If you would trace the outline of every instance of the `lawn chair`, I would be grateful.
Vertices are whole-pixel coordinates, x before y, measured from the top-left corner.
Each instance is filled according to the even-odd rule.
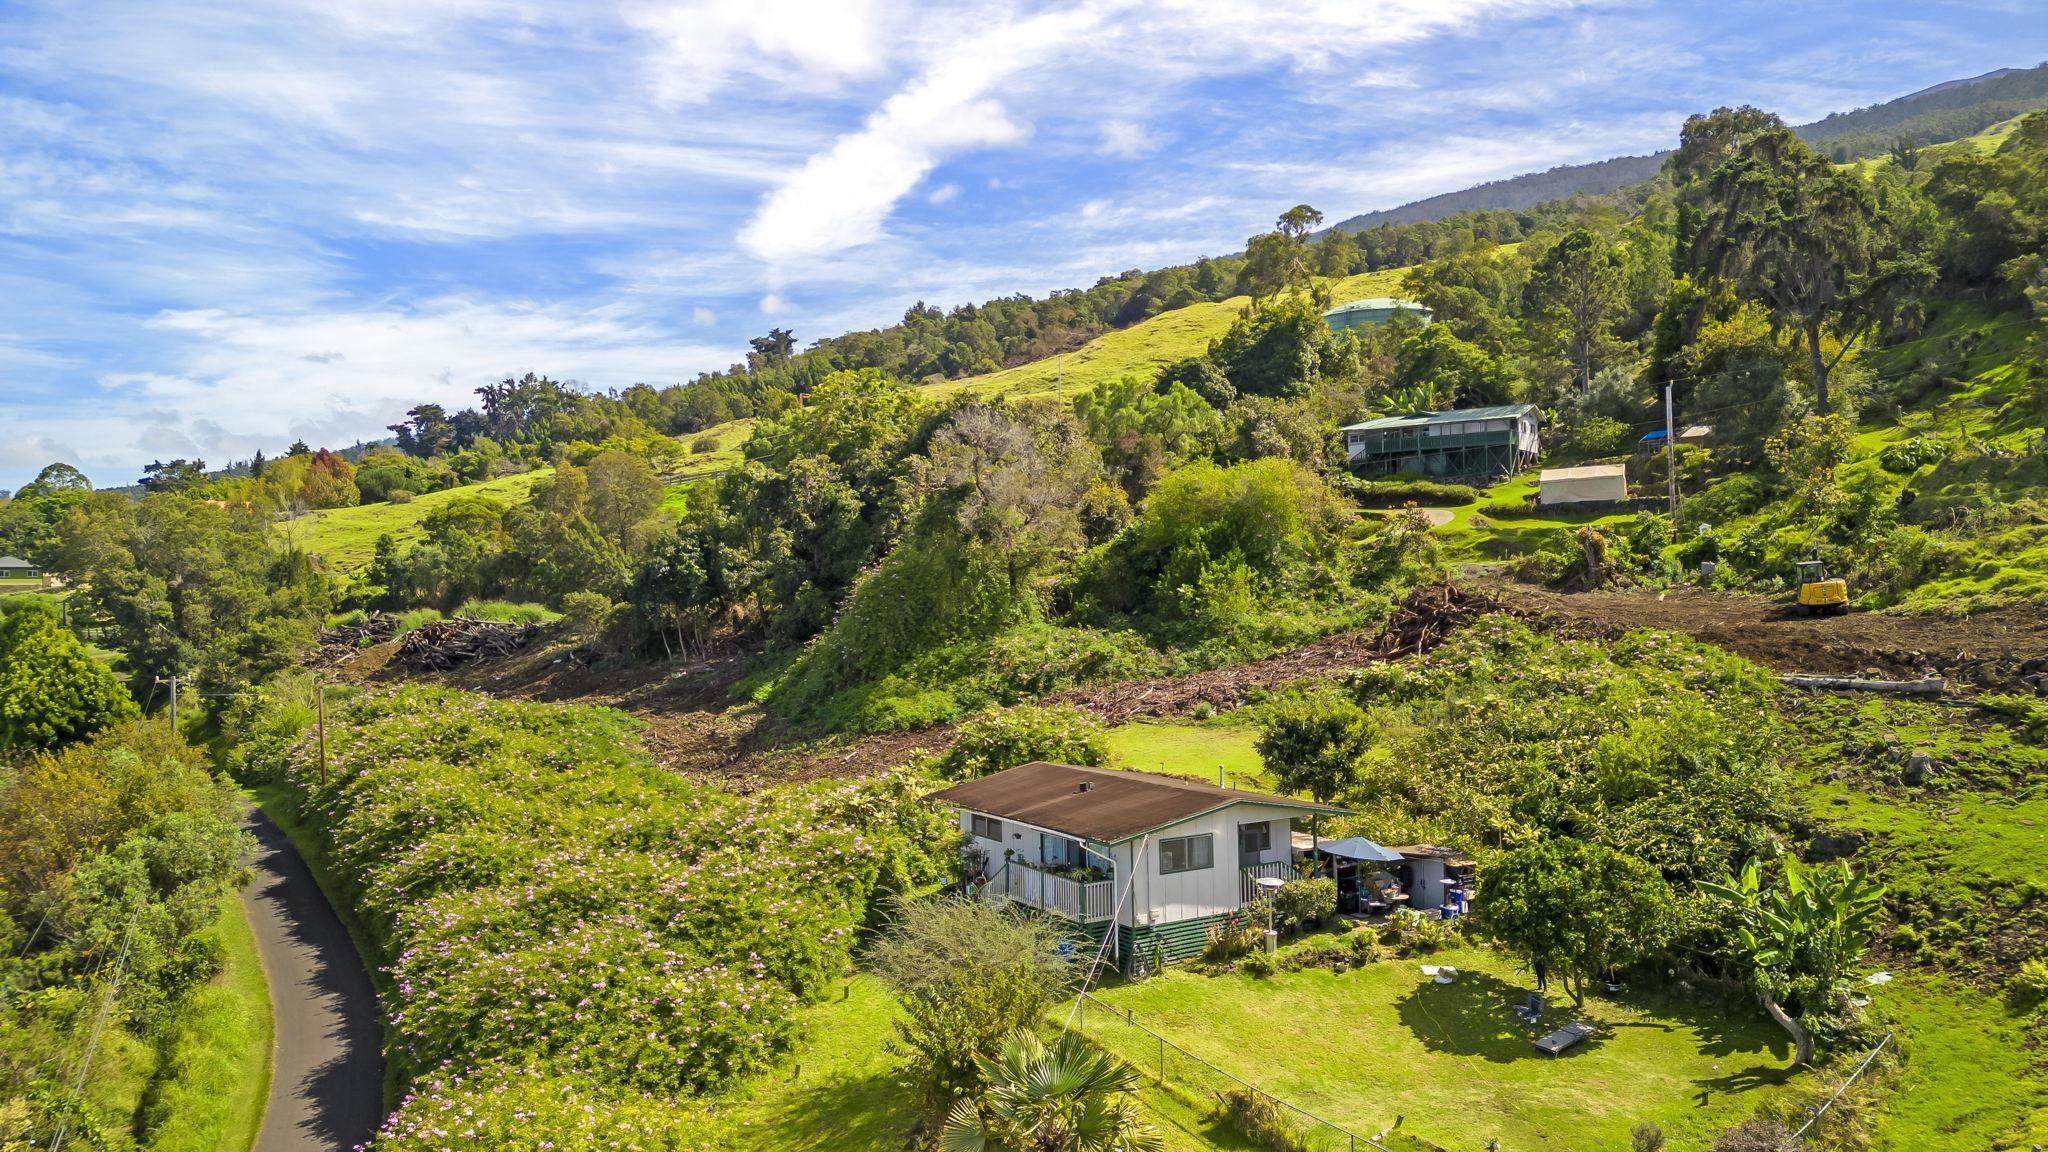
[[[1595,1030],[1594,1025],[1581,1021],[1574,1021],[1548,1034],[1534,1042],[1536,1049],[1543,1054],[1555,1057],[1592,1034]]]
[[[1512,1010],[1525,1024],[1533,1026],[1539,1022],[1545,1007],[1545,1002],[1541,993],[1529,992],[1522,1003],[1511,1006]]]

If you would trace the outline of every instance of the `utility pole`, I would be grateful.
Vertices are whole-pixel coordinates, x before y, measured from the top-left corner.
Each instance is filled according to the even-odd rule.
[[[170,690],[169,721],[173,733],[177,732],[177,707],[178,701],[179,677],[175,675],[167,678],[158,677],[153,682],[158,685],[168,684]]]
[[[1670,513],[1674,533],[1678,530],[1678,493],[1676,472],[1674,403],[1672,382],[1667,378],[1664,392],[1666,424],[1666,439],[1667,473]]]

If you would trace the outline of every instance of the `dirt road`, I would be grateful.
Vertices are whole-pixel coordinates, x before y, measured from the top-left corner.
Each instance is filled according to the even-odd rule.
[[[259,842],[252,866],[256,878],[241,893],[269,985],[275,1020],[274,1066],[266,1114],[253,1152],[345,1152],[370,1139],[383,1118],[379,1014],[374,992],[347,932],[285,834],[262,813],[251,810],[244,826]]]

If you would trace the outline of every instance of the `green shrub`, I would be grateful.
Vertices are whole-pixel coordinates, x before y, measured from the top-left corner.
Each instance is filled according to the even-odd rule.
[[[1587,457],[1614,455],[1628,449],[1632,436],[1632,429],[1621,421],[1605,416],[1596,415],[1588,417],[1572,430],[1570,436],[1570,451],[1574,454]]]
[[[1075,706],[1026,704],[987,712],[961,724],[955,743],[940,760],[940,771],[953,778],[973,778],[1032,761],[1046,761],[1093,766],[1101,765],[1109,759],[1106,729],[1092,714]]]
[[[693,455],[703,455],[715,452],[720,448],[720,435],[715,432],[707,431],[693,438],[690,443],[690,450]]]
[[[2025,962],[2008,981],[2006,987],[2007,1000],[2016,1011],[2029,1012],[2048,1002],[2048,960],[2034,959]]]
[[[1273,894],[1276,920],[1285,928],[1295,929],[1318,925],[1335,916],[1337,895],[1336,882],[1327,876],[1289,880]]]
[[[387,501],[394,505],[405,505],[413,502],[417,494],[411,490],[400,488],[391,490],[386,497]]]
[[[1454,506],[1474,503],[1482,496],[1481,490],[1473,486],[1399,477],[1368,480],[1347,476],[1338,481],[1342,489],[1365,508],[1397,508],[1412,504],[1420,506]]]
[[[1274,1099],[1250,1089],[1233,1088],[1218,1094],[1213,1115],[1217,1121],[1259,1147],[1275,1152],[1307,1152],[1312,1147],[1293,1121]]]
[[[863,731],[873,733],[915,730],[952,722],[960,717],[961,707],[954,694],[942,689],[916,689],[897,677],[889,677],[860,703],[857,726]]]
[[[1237,963],[1237,969],[1247,975],[1262,979],[1274,975],[1278,970],[1275,959],[1261,949],[1246,955]]]
[[[1204,961],[1220,964],[1232,962],[1259,949],[1263,942],[1263,927],[1248,916],[1241,918],[1234,915],[1222,921],[1210,925],[1206,932],[1206,941],[1202,957]]]
[[[1884,446],[1879,455],[1879,464],[1885,471],[1901,475],[1911,475],[1923,467],[1938,464],[1950,456],[1947,447],[1940,441],[1925,437],[1915,437]]]

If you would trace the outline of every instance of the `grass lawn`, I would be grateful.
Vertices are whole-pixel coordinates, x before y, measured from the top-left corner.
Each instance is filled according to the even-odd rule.
[[[1223,719],[1204,722],[1172,722],[1145,720],[1125,724],[1111,730],[1108,735],[1112,766],[1199,778],[1214,783],[1218,764],[1223,765],[1229,786],[1265,791],[1274,790],[1255,745],[1260,731],[1252,725]]]
[[[1423,975],[1415,960],[1390,962],[1342,974],[1313,970],[1259,979],[1243,975],[1202,976],[1175,969],[1147,982],[1106,987],[1098,995],[1183,1048],[1291,1103],[1365,1136],[1380,1132],[1400,1117],[1405,1132],[1463,1152],[1498,1138],[1501,1149],[1628,1149],[1630,1128],[1646,1119],[1662,1125],[1675,1147],[1703,1147],[1716,1132],[1748,1116],[1784,1074],[1785,1038],[1758,1015],[1659,996],[1595,997],[1578,1017],[1600,1024],[1602,1031],[1560,1059],[1543,1058],[1530,1047],[1533,1036],[1572,1017],[1568,1003],[1554,1007],[1543,1030],[1526,1029],[1509,1011],[1531,985],[1511,960],[1486,951],[1461,948],[1438,958],[1460,969],[1458,982],[1440,987]],[[1157,1065],[1157,1049],[1147,1037],[1101,1012],[1086,1022],[1089,1033],[1142,1068]]]
[[[418,524],[431,512],[465,496],[487,496],[511,507],[526,502],[535,481],[552,473],[545,469],[423,495],[405,504],[382,503],[316,511],[281,524],[277,531],[292,542],[323,558],[339,572],[348,573],[366,566],[373,557],[378,536],[389,533],[402,545],[418,540],[423,534]]]
[[[220,919],[210,931],[223,945],[224,969],[211,983],[194,994],[190,1005],[173,1026],[165,1047],[166,1057],[147,1108],[150,1152],[245,1152],[253,1145],[263,1118],[272,1069],[273,1025],[271,1002],[252,933],[239,899],[231,895],[224,903]]]
[[[765,1152],[836,1152],[843,1149],[898,1149],[915,1118],[908,1091],[894,1077],[898,1059],[883,1051],[896,1010],[893,997],[880,982],[863,974],[843,982],[840,992],[806,1010],[799,1031],[811,1039],[782,1068],[753,1082],[751,1093],[734,1101],[732,1121],[748,1133],[744,1145]]]

